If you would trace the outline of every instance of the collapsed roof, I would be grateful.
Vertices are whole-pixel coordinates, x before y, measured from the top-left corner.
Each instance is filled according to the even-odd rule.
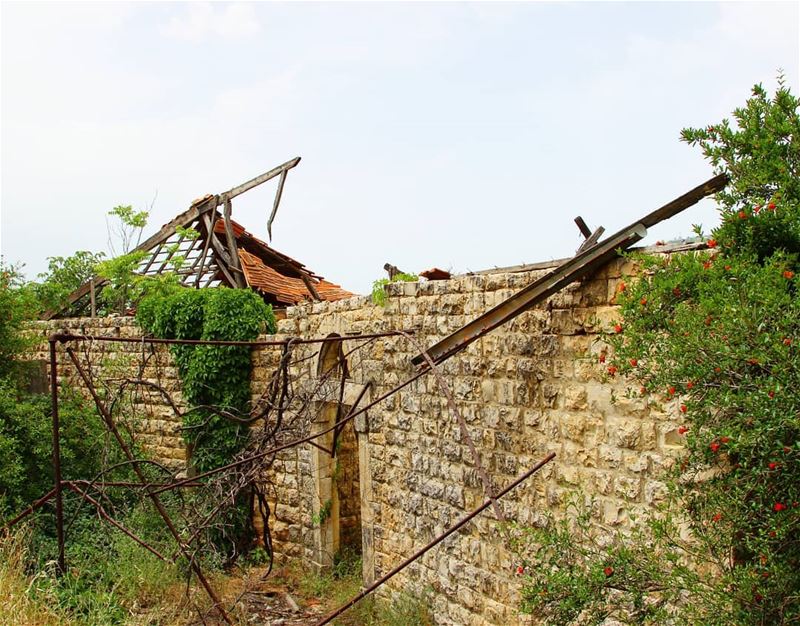
[[[316,274],[294,259],[276,250],[244,229],[230,218],[232,198],[275,177],[280,176],[272,211],[267,226],[269,232],[277,210],[288,171],[300,161],[298,157],[222,194],[207,195],[194,201],[190,208],[177,216],[134,250],[146,253],[138,268],[139,275],[152,276],[175,271],[184,286],[196,288],[223,286],[237,288],[251,288],[259,293],[267,303],[280,308],[310,300],[333,301],[351,297],[352,293]],[[45,320],[67,314],[78,314],[89,309],[93,311],[96,294],[108,283],[104,278],[95,277],[70,294],[64,308],[46,313]],[[182,263],[174,262],[181,257]],[[224,206],[222,213],[217,209]]]

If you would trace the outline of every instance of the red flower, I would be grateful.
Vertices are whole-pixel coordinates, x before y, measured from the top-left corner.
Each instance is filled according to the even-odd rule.
[[[745,219],[747,218],[747,214],[745,211],[741,210],[738,213],[738,217],[741,219]]]
[[[774,398],[775,396],[775,392],[772,390],[771,389],[768,393],[768,395],[770,398]]]
[[[647,304],[647,299],[646,297],[642,297],[639,304],[643,306]]]
[[[693,388],[694,384],[692,381],[688,381],[686,384],[686,388],[690,390],[691,389]]]
[[[617,371],[617,368],[614,366],[612,365],[608,367],[608,373],[612,376],[614,376]]]
[[[715,453],[719,451],[720,445],[718,442],[714,441],[709,446],[709,447],[713,453]]]
[[[610,577],[614,572],[614,571],[613,567],[609,566],[607,566],[603,570],[606,577]]]
[[[517,566],[516,570],[516,574],[518,575],[522,575],[524,573],[524,569],[523,566],[519,565],[521,566]]]
[[[715,248],[717,246],[717,242],[714,238],[707,240],[707,247],[711,248]]]
[[[621,333],[623,329],[622,325],[618,323],[618,324],[615,325],[614,328],[615,333]]]
[[[783,339],[783,341],[784,345],[789,346],[793,343],[792,342],[791,338],[787,337]]]
[[[668,389],[668,394],[671,396],[675,394],[676,392],[676,390],[674,386],[670,386]]]
[[[618,284],[617,289],[620,292],[624,292],[626,289],[626,285],[624,281]]]
[[[774,211],[776,207],[775,203],[774,202],[770,202],[767,207],[770,211]]]
[[[678,433],[682,435],[688,432],[689,428],[685,426],[680,426],[678,429]]]
[[[672,292],[675,297],[680,297],[682,292],[681,291],[680,287],[676,286],[677,287],[673,288]]]
[[[680,407],[680,411],[683,413],[686,413],[688,410],[687,406],[684,404],[683,403]]]
[[[761,206],[760,205],[756,205],[754,208],[754,213],[758,214],[760,212],[761,208]]]
[[[717,367],[714,368],[715,373],[720,373],[722,372],[721,368],[717,366]]]
[[[770,462],[768,465],[769,470],[775,471],[773,470],[775,470],[780,466],[779,463],[775,462]]]
[[[629,360],[630,364],[632,367],[636,367],[638,364],[638,360],[634,358]]]
[[[731,265],[725,265],[724,267],[725,271],[731,271]]]
[[[787,507],[786,505],[780,502],[776,502],[773,507],[774,512],[780,512],[786,509]]]
[[[794,276],[794,272],[790,270],[787,270],[783,272],[783,277],[787,279],[792,279]]]
[[[599,356],[599,361],[601,364],[606,362],[606,357],[605,353],[601,353]]]
[[[730,439],[729,437],[725,436],[724,436],[720,438],[721,443],[724,444],[725,444],[729,443]]]
[[[722,518],[722,513],[717,513],[712,517],[712,521],[715,522],[719,522]]]
[[[704,269],[709,269],[711,268],[713,264],[711,260],[707,260],[709,261],[705,261],[703,264]]]

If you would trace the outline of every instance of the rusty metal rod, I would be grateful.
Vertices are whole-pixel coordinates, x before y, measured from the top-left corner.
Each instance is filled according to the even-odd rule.
[[[49,342],[52,426],[52,459],[54,478],[54,494],[56,502],[56,525],[58,549],[57,563],[59,576],[66,572],[63,507],[62,481],[61,470],[59,410],[58,393],[56,343],[56,337],[50,336]]]
[[[482,505],[461,519],[454,525],[405,560],[379,579],[321,620],[314,626],[324,626],[343,613],[383,584],[445,539],[457,531],[491,505],[493,500],[487,499]],[[497,494],[496,499],[501,498],[519,485],[553,459],[557,454],[551,453]]]
[[[147,494],[187,560],[194,573],[226,623],[233,626],[233,622],[222,605],[221,601],[203,573],[200,567],[182,542],[180,534],[161,501],[153,490],[147,489]],[[112,434],[129,461],[140,482],[144,485],[148,482],[140,466],[131,450],[120,433],[111,415],[102,401],[90,379],[81,365],[72,348],[68,347],[67,353],[91,395],[108,429]]]
[[[288,344],[289,340],[240,341],[212,340],[166,339],[143,337],[118,337],[83,335],[68,333],[58,333],[51,336],[54,340],[62,342],[75,341],[101,341],[125,343],[178,344],[199,345],[244,346],[280,346]],[[293,339],[292,344],[310,344],[337,341],[368,339],[395,336],[399,335],[401,331],[389,331],[379,333],[352,335],[344,337],[332,337],[305,339]],[[408,333],[414,333],[413,328],[402,331]]]
[[[67,481],[63,484],[95,507],[99,515],[108,522],[137,543],[165,562],[169,561],[154,548],[120,523],[110,516],[99,502],[90,496],[75,485],[73,481]]]
[[[83,484],[90,487],[95,487],[99,488],[110,487],[137,488],[162,488],[171,489],[175,483],[148,483],[144,484],[133,481],[106,481],[94,482],[83,479],[74,479],[70,481],[76,484]],[[186,483],[178,486],[190,488],[205,486],[203,483]]]
[[[55,487],[41,497],[36,500],[30,505],[16,516],[7,522],[2,526],[2,530],[8,530],[49,501],[55,494],[56,490]]]
[[[364,413],[369,409],[418,379],[429,371],[428,369],[421,369],[405,381],[379,397],[357,411],[352,411],[340,421],[336,423],[331,427],[309,436],[295,440],[268,450],[264,451],[205,472],[172,484],[171,489],[191,481],[195,481],[239,466],[265,457],[286,449],[309,442],[331,431],[345,423]],[[158,494],[168,489],[160,488],[150,492],[154,494]]]

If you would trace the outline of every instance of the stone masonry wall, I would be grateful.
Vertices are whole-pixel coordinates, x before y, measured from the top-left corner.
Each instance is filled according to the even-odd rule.
[[[585,282],[574,284],[475,343],[440,366],[496,489],[502,488],[552,450],[556,459],[501,502],[508,520],[534,525],[549,511],[560,511],[570,490],[596,497],[596,522],[601,528],[628,527],[632,516],[644,514],[664,497],[664,485],[655,478],[679,449],[677,406],[668,403],[661,411],[647,406],[645,400],[627,397],[625,381],[608,377],[597,356],[607,348],[602,337],[613,328],[618,313],[614,302],[621,280],[633,270],[628,261],[616,260]],[[429,373],[354,420],[355,442],[347,441],[352,465],[333,478],[324,453],[308,444],[284,451],[274,465],[273,536],[277,554],[323,567],[331,564],[359,496],[365,584],[375,580],[486,499],[468,447],[435,380]],[[428,347],[537,278],[543,271],[469,275],[445,281],[389,284],[386,306],[375,306],[368,297],[293,307],[279,324],[279,338],[342,335],[345,354],[361,343],[347,335],[411,328],[417,341]],[[517,560],[507,549],[494,512],[490,509],[393,579],[382,593],[429,594],[437,624],[479,625],[528,623],[518,612],[520,580],[515,574]],[[350,375],[343,405],[350,406],[369,383],[362,405],[411,376],[415,370],[409,360],[419,352],[402,336],[374,340],[348,357]],[[142,420],[142,436],[158,455],[178,462],[186,458],[176,425],[164,410]],[[132,321],[124,318],[105,320],[60,320],[40,324],[42,335],[61,328],[89,334],[139,333]],[[253,395],[263,390],[277,362],[277,350],[254,350]],[[297,350],[302,359],[293,373],[313,380],[317,375],[318,343]],[[167,350],[157,350],[160,368],[164,384],[176,390],[179,384]],[[142,344],[130,344],[102,357],[131,360],[128,366],[140,366]],[[334,489],[339,496],[337,518],[319,522],[319,512]]]
[[[596,498],[596,524],[607,529],[630,526],[631,516],[644,514],[665,496],[665,486],[655,478],[679,449],[677,406],[667,405],[661,412],[647,406],[645,400],[627,397],[625,381],[610,378],[598,355],[607,348],[602,338],[612,330],[618,314],[614,301],[623,277],[633,269],[629,263],[618,259],[588,280],[559,292],[542,305],[523,314],[444,363],[442,370],[495,487],[502,488],[552,450],[557,458],[502,502],[506,517],[521,524],[535,524],[549,511],[560,511],[569,492],[577,490]],[[432,375],[427,375],[372,409],[357,427],[360,462],[365,583],[379,577],[486,499],[467,445]],[[307,337],[413,328],[417,341],[428,347],[534,280],[542,271],[466,276],[444,281],[388,285],[387,305],[380,307],[363,298],[294,307],[279,327],[281,334]],[[389,592],[430,593],[437,624],[526,624],[518,612],[520,580],[514,573],[518,563],[508,550],[492,509],[388,582]],[[316,502],[311,446],[294,450],[290,466],[300,473],[300,489],[296,507],[278,505],[281,539],[302,544],[280,545],[281,551],[314,561],[313,525],[308,523]],[[353,384],[373,384],[367,399],[377,397],[414,373],[410,360],[418,352],[404,337],[378,339],[360,354],[357,367],[351,367]],[[298,484],[286,477],[293,496]],[[357,343],[344,339],[345,352]]]

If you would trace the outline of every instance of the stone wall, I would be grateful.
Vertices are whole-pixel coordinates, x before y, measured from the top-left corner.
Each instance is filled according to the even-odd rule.
[[[679,444],[677,407],[670,403],[657,411],[636,395],[628,396],[625,381],[609,377],[599,358],[607,347],[603,340],[616,321],[615,295],[632,266],[622,259],[609,264],[590,279],[571,286],[473,344],[440,366],[496,489],[502,488],[548,453],[556,452],[556,459],[501,502],[505,517],[521,524],[537,524],[548,511],[561,511],[567,493],[577,490],[596,498],[596,523],[603,528],[629,527],[633,515],[645,514],[666,495],[656,475],[670,463]],[[375,580],[485,500],[483,487],[468,447],[433,375],[424,376],[373,408],[347,428],[339,448],[339,469],[325,452],[308,444],[282,452],[274,466],[273,535],[278,556],[327,567],[360,526],[365,584]],[[367,387],[362,406],[411,376],[415,371],[409,360],[418,352],[405,337],[380,338],[364,345],[347,335],[409,328],[420,343],[429,346],[525,286],[546,270],[464,276],[442,281],[388,285],[386,306],[376,306],[366,297],[293,307],[279,324],[279,338],[340,335],[349,370],[343,402],[345,411]],[[526,620],[518,614],[520,580],[515,574],[517,559],[508,549],[493,510],[489,510],[390,581],[382,593],[429,594],[437,624],[518,624]],[[156,453],[179,461],[184,453],[173,422],[158,411],[143,421],[142,435]],[[43,335],[61,327],[81,332],[138,333],[131,321],[118,318],[110,320],[61,320],[42,325]],[[320,344],[298,347],[294,376],[312,381],[320,377]],[[278,360],[276,349],[254,350],[253,395],[261,394]],[[335,420],[336,406],[329,399],[316,403],[318,418],[313,427],[320,431]],[[178,385],[166,351],[156,350],[160,365],[171,373],[166,384]],[[120,355],[141,353],[141,343],[115,350]]]
[[[537,524],[548,511],[560,511],[569,492],[577,490],[596,498],[596,524],[607,529],[629,527],[632,516],[644,514],[665,496],[665,486],[655,478],[670,463],[679,444],[677,407],[669,403],[661,411],[650,407],[636,393],[629,397],[625,381],[610,377],[599,356],[608,348],[603,339],[617,321],[616,293],[633,267],[619,259],[585,282],[571,286],[446,361],[441,368],[495,487],[502,488],[552,450],[558,457],[501,503],[506,517],[521,524]],[[486,499],[469,450],[433,376],[428,374],[369,411],[365,420],[356,424],[359,450],[364,573],[366,583],[382,575]],[[365,297],[329,304],[310,304],[290,309],[279,330],[283,335],[309,336],[343,335],[346,353],[358,344],[346,334],[413,328],[417,341],[429,346],[534,280],[542,271],[466,276],[444,281],[389,285],[386,306],[375,306]],[[508,551],[495,514],[490,510],[390,581],[385,592],[431,593],[437,624],[517,624],[527,620],[518,614],[520,579],[514,574],[519,561]],[[300,472],[298,507],[278,506],[281,533],[292,545],[280,545],[281,551],[320,563],[311,520],[319,492],[312,470],[315,451],[310,446],[293,450],[291,466]],[[375,398],[415,373],[409,360],[418,353],[405,337],[380,338],[358,353],[358,363],[351,367],[353,385],[372,384],[367,398]],[[290,542],[300,537],[302,549]]]

